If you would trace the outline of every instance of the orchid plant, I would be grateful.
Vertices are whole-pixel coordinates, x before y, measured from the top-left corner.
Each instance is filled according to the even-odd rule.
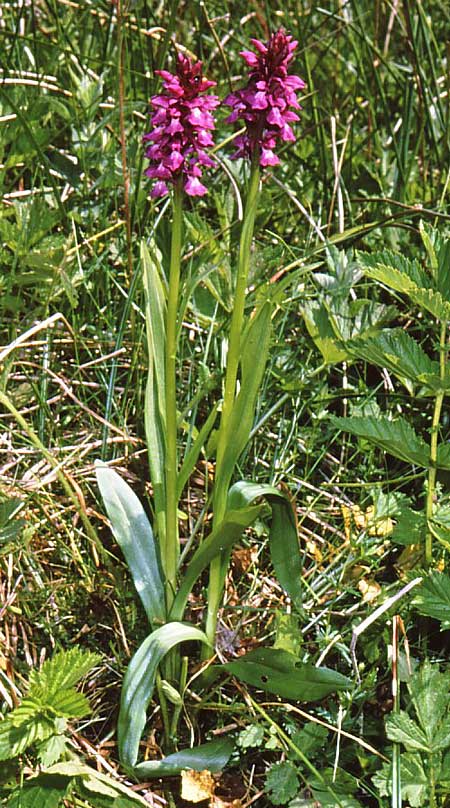
[[[237,462],[248,444],[269,349],[272,303],[269,295],[258,301],[250,317],[246,316],[246,295],[261,171],[278,163],[277,145],[296,140],[291,125],[298,120],[297,92],[306,86],[301,78],[288,72],[298,43],[282,29],[271,36],[266,44],[252,39],[255,50],[241,52],[249,71],[246,86],[228,95],[224,103],[231,108],[228,123],[243,122],[246,130],[235,138],[235,158],[243,158],[250,166],[239,246],[233,306],[229,334],[222,402],[212,409],[181,463],[179,453],[180,418],[177,406],[177,350],[181,324],[187,303],[181,274],[183,206],[186,197],[203,196],[207,191],[202,174],[216,164],[208,150],[213,146],[214,112],[219,103],[217,96],[207,92],[215,85],[203,76],[202,65],[179,53],[174,74],[161,69],[162,92],[152,98],[151,131],[143,137],[150,165],[146,172],[153,181],[152,197],[172,195],[172,228],[170,266],[164,274],[155,245],[142,244],[141,252],[145,294],[149,370],[147,383],[145,422],[155,519],[153,531],[137,497],[113,469],[98,462],[97,478],[114,535],[122,548],[152,630],[130,662],[123,684],[119,722],[119,750],[122,762],[138,779],[171,774],[183,768],[220,769],[233,749],[230,739],[222,739],[192,750],[171,754],[162,761],[137,762],[140,739],[146,723],[146,710],[156,685],[158,692],[168,750],[175,746],[188,665],[172,650],[184,640],[199,640],[207,650],[205,657],[211,657],[231,547],[261,514],[270,520],[269,540],[274,571],[293,604],[301,604],[301,558],[294,511],[289,496],[274,487],[241,480],[232,484]],[[178,506],[185,486],[218,419],[215,478],[212,499],[213,524],[210,534],[197,548],[184,569],[180,570]],[[256,670],[263,688],[279,693],[280,681],[301,699],[316,691],[321,694],[348,686],[348,680],[335,672],[304,665],[286,652],[267,648],[265,659],[251,659],[234,673],[252,684]],[[190,590],[209,564],[210,568],[207,613],[205,631],[182,621]]]

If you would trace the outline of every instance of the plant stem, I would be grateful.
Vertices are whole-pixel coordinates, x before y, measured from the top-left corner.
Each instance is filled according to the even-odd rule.
[[[177,484],[177,413],[176,386],[176,368],[178,309],[180,278],[182,231],[182,186],[177,184],[174,191],[170,265],[169,273],[166,325],[165,387],[166,427],[166,532],[163,559],[166,587],[166,605],[169,612],[176,590],[176,579],[179,555]]]
[[[226,369],[224,396],[218,436],[215,478],[213,497],[214,525],[219,524],[224,517],[228,491],[233,469],[224,466],[224,456],[228,441],[233,439],[229,432],[230,424],[236,393],[236,387],[240,357],[241,341],[244,322],[245,297],[251,258],[251,250],[259,189],[260,174],[259,169],[259,154],[253,158],[251,170],[247,200],[240,238],[237,274],[234,303],[231,321]],[[222,596],[228,553],[217,558],[211,563],[208,596],[208,608],[206,624],[206,633],[212,645],[214,644],[219,606]]]
[[[430,452],[430,466],[428,476],[426,507],[427,530],[425,542],[425,560],[426,566],[430,566],[432,562],[432,549],[433,535],[429,525],[431,519],[432,519],[436,485],[437,465],[437,456],[439,429],[440,419],[445,393],[442,388],[436,395],[435,400],[431,431]],[[440,351],[440,378],[443,383],[445,376],[446,357],[445,353],[446,345],[446,340],[447,322],[442,320],[441,325],[439,349]]]

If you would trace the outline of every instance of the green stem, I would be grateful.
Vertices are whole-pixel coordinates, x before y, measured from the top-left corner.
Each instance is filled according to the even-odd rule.
[[[436,394],[431,431],[430,450],[430,466],[428,476],[426,507],[427,530],[425,542],[425,560],[426,566],[430,566],[432,562],[432,549],[433,535],[429,525],[431,519],[432,519],[436,485],[437,465],[436,467],[440,419],[445,392],[441,390]],[[446,338],[447,322],[443,321],[441,325],[439,349],[440,351],[440,379],[444,383],[446,360]]]
[[[218,436],[215,480],[213,497],[214,525],[221,523],[225,513],[228,490],[233,470],[224,466],[224,457],[227,444],[232,437],[229,433],[231,417],[235,400],[244,317],[246,290],[251,259],[251,252],[260,180],[259,153],[252,162],[247,200],[240,238],[237,276],[233,309],[230,328],[225,380],[224,396]],[[206,633],[212,645],[214,644],[219,606],[222,597],[228,554],[217,558],[211,563],[208,596],[208,608],[206,624]]]
[[[176,579],[179,555],[177,482],[178,465],[177,460],[177,410],[176,387],[176,366],[178,310],[180,279],[182,232],[182,188],[180,184],[175,186],[173,205],[173,214],[166,325],[165,386],[166,428],[166,531],[163,558],[166,586],[166,605],[169,612],[176,590]]]

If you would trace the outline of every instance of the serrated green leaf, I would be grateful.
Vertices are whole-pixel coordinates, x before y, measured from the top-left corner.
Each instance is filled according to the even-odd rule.
[[[93,669],[100,662],[101,658],[98,654],[84,651],[78,648],[74,648],[67,651],[60,651],[54,654],[51,659],[45,662],[40,670],[33,669],[29,678],[29,690],[28,697],[32,699],[36,692],[38,700],[42,698],[42,690],[48,700],[62,690],[72,688]]]
[[[154,631],[141,645],[129,664],[122,687],[120,710],[118,722],[118,744],[120,758],[124,765],[133,768],[137,760],[140,740],[146,723],[146,710],[152,697],[157,669],[161,661],[168,651],[181,642],[194,640],[209,644],[206,636],[202,631],[189,625],[176,622],[171,622]]]
[[[449,745],[450,741],[442,745],[448,731],[444,725],[443,720],[450,704],[449,690],[450,686],[450,674],[441,672],[438,665],[425,661],[415,672],[410,680],[408,688],[410,692],[418,720],[430,744],[435,748],[443,748]],[[440,741],[435,740],[438,732]]]
[[[263,742],[265,733],[264,729],[261,725],[251,724],[241,730],[236,740],[236,744],[243,749],[257,747],[261,746]]]
[[[38,758],[44,768],[51,766],[59,760],[68,749],[67,740],[63,735],[54,735],[39,745],[38,754]]]
[[[408,750],[414,750],[423,751],[429,753],[431,749],[426,735],[416,722],[411,719],[406,712],[402,711],[390,714],[386,720],[386,731],[389,739],[398,743],[402,743]]]
[[[275,805],[284,805],[296,795],[300,785],[298,776],[295,767],[290,763],[285,761],[273,764],[270,768],[266,776],[265,785],[265,790],[271,802]]]
[[[160,761],[147,761],[137,764],[133,770],[136,777],[140,780],[145,780],[149,778],[179,775],[184,769],[192,769],[198,771],[208,770],[212,773],[217,773],[224,769],[234,749],[234,741],[224,737],[195,747],[172,754]]]
[[[63,787],[62,789],[43,786],[24,784],[22,788],[12,793],[8,800],[8,808],[56,808],[62,804],[67,792],[67,787]]]
[[[423,269],[419,262],[403,255],[389,250],[385,250],[378,252],[370,253],[357,251],[357,263],[366,275],[380,281],[392,289],[401,293],[407,294],[413,289],[432,289],[432,279]]]
[[[138,498],[128,484],[111,468],[96,460],[96,475],[98,484],[111,525],[112,531],[125,557],[136,589],[151,625],[157,625],[165,622],[166,614],[164,585],[157,545],[147,516]]]
[[[405,505],[396,517],[394,528],[392,535],[392,541],[405,545],[418,544],[422,544],[425,538],[427,525],[426,517],[423,511],[416,511]]]
[[[352,685],[351,680],[336,671],[323,667],[318,667],[300,662],[297,657],[285,651],[272,648],[254,650],[232,662],[226,663],[223,668],[245,682],[258,688],[284,697],[305,701],[316,701],[336,691],[349,689]]]
[[[304,319],[306,327],[311,338],[321,353],[326,364],[335,364],[344,361],[349,358],[349,354],[340,343],[330,321],[329,315],[324,304],[314,300],[304,304],[301,308],[301,313]]]
[[[440,388],[441,382],[439,374],[439,363],[431,359],[414,339],[410,337],[408,333],[401,329],[388,329],[371,338],[346,341],[346,346],[351,354],[380,367],[386,368],[402,381],[411,393],[417,384],[421,384],[431,387],[432,390]]]
[[[10,713],[4,721],[0,722],[0,760],[7,760],[22,754],[28,747],[32,746],[35,742],[44,740],[54,733],[54,723],[46,717],[38,714],[28,719],[18,726],[14,726],[10,717],[14,713]]]
[[[413,604],[420,614],[434,618],[440,621],[441,625],[441,630],[446,630],[450,628],[450,577],[443,573],[435,572],[431,572],[416,589],[413,600]]]
[[[49,707],[59,715],[67,719],[76,718],[82,718],[90,714],[91,710],[89,702],[87,698],[84,694],[78,692],[73,689],[65,689],[54,695],[54,696],[49,702]]]
[[[420,754],[402,753],[401,758],[401,778],[400,776],[402,798],[410,803],[411,808],[421,808],[429,805],[429,778],[424,769],[422,760]],[[383,763],[379,772],[373,776],[372,780],[380,796],[391,796],[392,772],[392,765],[389,763]]]
[[[338,417],[332,416],[330,420],[337,427],[367,440],[384,450],[406,462],[428,468],[430,463],[430,452],[429,447],[422,438],[418,436],[407,420],[401,418],[391,421],[385,416],[380,416],[376,418],[372,416],[360,417]]]

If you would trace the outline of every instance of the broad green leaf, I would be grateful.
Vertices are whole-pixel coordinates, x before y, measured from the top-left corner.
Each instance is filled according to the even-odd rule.
[[[272,560],[275,572],[282,586],[293,600],[299,604],[302,596],[301,577],[302,565],[295,519],[291,503],[286,495],[272,486],[255,484],[247,481],[240,481],[232,486],[228,494],[226,511],[222,521],[201,544],[194,554],[183,577],[170,614],[171,620],[178,620],[182,618],[189,594],[201,573],[213,559],[227,550],[240,538],[244,530],[251,525],[267,506],[259,500],[266,498],[272,509],[272,519],[269,537]]]
[[[351,775],[340,767],[335,773],[332,768],[321,768],[320,773],[323,778],[323,782],[319,781],[317,777],[308,777],[308,786],[311,790],[317,803],[323,808],[362,808],[362,804],[352,795],[358,789],[359,784],[357,778]],[[290,804],[289,808],[296,805],[296,801],[294,799]]]
[[[446,630],[450,628],[450,577],[443,573],[431,572],[416,589],[414,597],[412,602],[420,614],[434,618],[440,621],[441,625],[441,630]]]
[[[44,716],[37,715],[30,719],[26,719],[21,725],[17,726],[13,724],[11,719],[12,713],[10,713],[7,718],[0,722],[0,761],[10,759],[19,755],[36,742],[44,740],[53,734],[54,730],[54,726],[53,722]]]
[[[409,422],[402,418],[391,421],[385,416],[375,417],[371,416],[361,417],[336,417],[332,416],[331,421],[337,427],[367,440],[384,450],[406,462],[428,468],[430,463],[430,449],[423,439],[416,434]]]
[[[67,792],[67,785],[61,788],[42,785],[29,785],[25,783],[22,788],[15,790],[8,800],[8,808],[56,808],[61,805],[64,798]]]
[[[422,760],[420,754],[402,753],[401,758],[401,792],[403,799],[409,802],[411,808],[421,808],[429,805],[429,778],[424,769]],[[380,796],[391,796],[392,792],[392,765],[389,763],[383,763],[379,772],[373,776],[372,780]]]
[[[147,761],[137,764],[133,771],[138,780],[145,780],[149,778],[179,775],[184,769],[192,769],[198,771],[208,770],[213,773],[219,772],[224,769],[234,749],[234,741],[226,737],[197,746],[191,749],[184,750],[170,755],[160,761]]]
[[[120,800],[125,800],[123,808],[135,808],[149,806],[145,799],[120,782],[76,760],[59,762],[45,770],[42,775],[34,779],[38,782],[44,779],[48,782],[54,781],[58,782],[63,778],[67,778],[74,783],[75,792],[81,793],[85,786],[89,796],[89,801],[93,800],[92,794],[97,794],[101,797],[106,797],[109,801],[110,808],[122,808]]]
[[[372,254],[364,253],[358,253],[358,261],[367,276],[387,286],[395,291],[408,295],[412,302],[429,312],[438,319],[445,320],[450,320],[450,304],[437,289],[433,288],[433,279],[422,268],[418,261],[409,259],[396,253],[386,251]]]
[[[54,735],[39,745],[38,754],[38,758],[44,768],[51,766],[59,760],[68,750],[67,739],[62,735]]]
[[[408,751],[415,750],[427,752],[432,751],[426,735],[416,722],[411,719],[406,712],[401,711],[398,713],[391,713],[386,720],[386,731],[389,739],[398,743],[402,743]]]
[[[137,591],[151,625],[165,622],[166,615],[164,587],[157,548],[152,529],[140,501],[129,486],[115,471],[97,460],[96,465],[97,481],[111,525],[112,531],[125,557]]]
[[[146,329],[148,354],[148,369],[146,389],[144,421],[151,479],[160,542],[164,540],[165,474],[166,442],[165,437],[165,357],[166,335],[165,327],[166,309],[166,295],[161,276],[157,246],[152,244],[152,257],[144,241],[141,241],[141,257],[145,298]]]
[[[426,517],[423,511],[416,511],[408,506],[406,506],[401,509],[399,514],[395,518],[395,523],[391,538],[395,542],[405,545],[418,544],[423,544],[425,537],[427,524]]]
[[[195,640],[209,644],[206,635],[198,629],[188,625],[176,622],[171,622],[155,630],[141,645],[129,664],[122,687],[120,710],[118,722],[118,738],[119,756],[124,765],[134,767],[137,760],[140,740],[146,723],[146,713],[147,707],[152,697],[157,669],[164,656],[176,645],[185,641]]]
[[[53,698],[47,701],[49,705],[57,714],[66,718],[82,718],[90,714],[91,710],[89,702],[85,694],[79,693],[72,689],[69,690],[65,689],[55,694]]]
[[[339,673],[327,668],[314,666],[300,662],[294,655],[282,650],[271,648],[254,650],[234,661],[224,664],[223,668],[248,684],[281,696],[302,701],[315,701],[321,699],[334,692],[341,690],[349,690],[352,686],[351,680]]]
[[[287,761],[282,761],[271,765],[267,773],[265,781],[265,791],[274,805],[284,805],[296,795],[299,789],[300,784],[296,769],[293,764]]]
[[[312,300],[302,306],[301,311],[309,334],[322,355],[326,364],[335,364],[344,361],[350,357],[348,351],[343,349],[337,338],[336,334],[331,324],[327,310],[324,304],[318,301]]]
[[[415,672],[410,681],[408,686],[419,722],[430,743],[436,746],[436,735],[438,731],[441,739],[445,737],[445,726],[443,734],[441,725],[450,703],[449,691],[450,685],[450,674],[441,672],[438,665],[425,661]],[[449,746],[449,743],[443,745]]]
[[[46,699],[51,698],[65,690],[72,688],[92,670],[101,660],[101,655],[85,651],[76,647],[68,650],[59,651],[53,654],[51,658],[44,662],[41,669],[32,669],[29,678],[29,689],[28,696],[32,699],[36,693],[40,699],[43,690]]]
[[[177,496],[180,497],[184,488],[190,477],[201,452],[207,441],[215,422],[219,403],[218,401],[212,409],[207,419],[197,435],[190,449],[185,457],[179,472],[177,482]]]
[[[370,363],[387,369],[400,379],[411,393],[417,384],[432,385],[434,390],[441,385],[438,362],[431,360],[419,344],[402,329],[387,329],[375,336],[367,339],[357,339],[346,342],[346,346],[352,354]]]
[[[272,305],[267,301],[258,310],[251,320],[243,336],[240,361],[241,373],[239,392],[234,401],[226,435],[220,436],[226,443],[222,463],[222,470],[220,482],[227,490],[237,462],[247,445],[253,424],[257,397],[263,377],[267,360],[270,340]]]

